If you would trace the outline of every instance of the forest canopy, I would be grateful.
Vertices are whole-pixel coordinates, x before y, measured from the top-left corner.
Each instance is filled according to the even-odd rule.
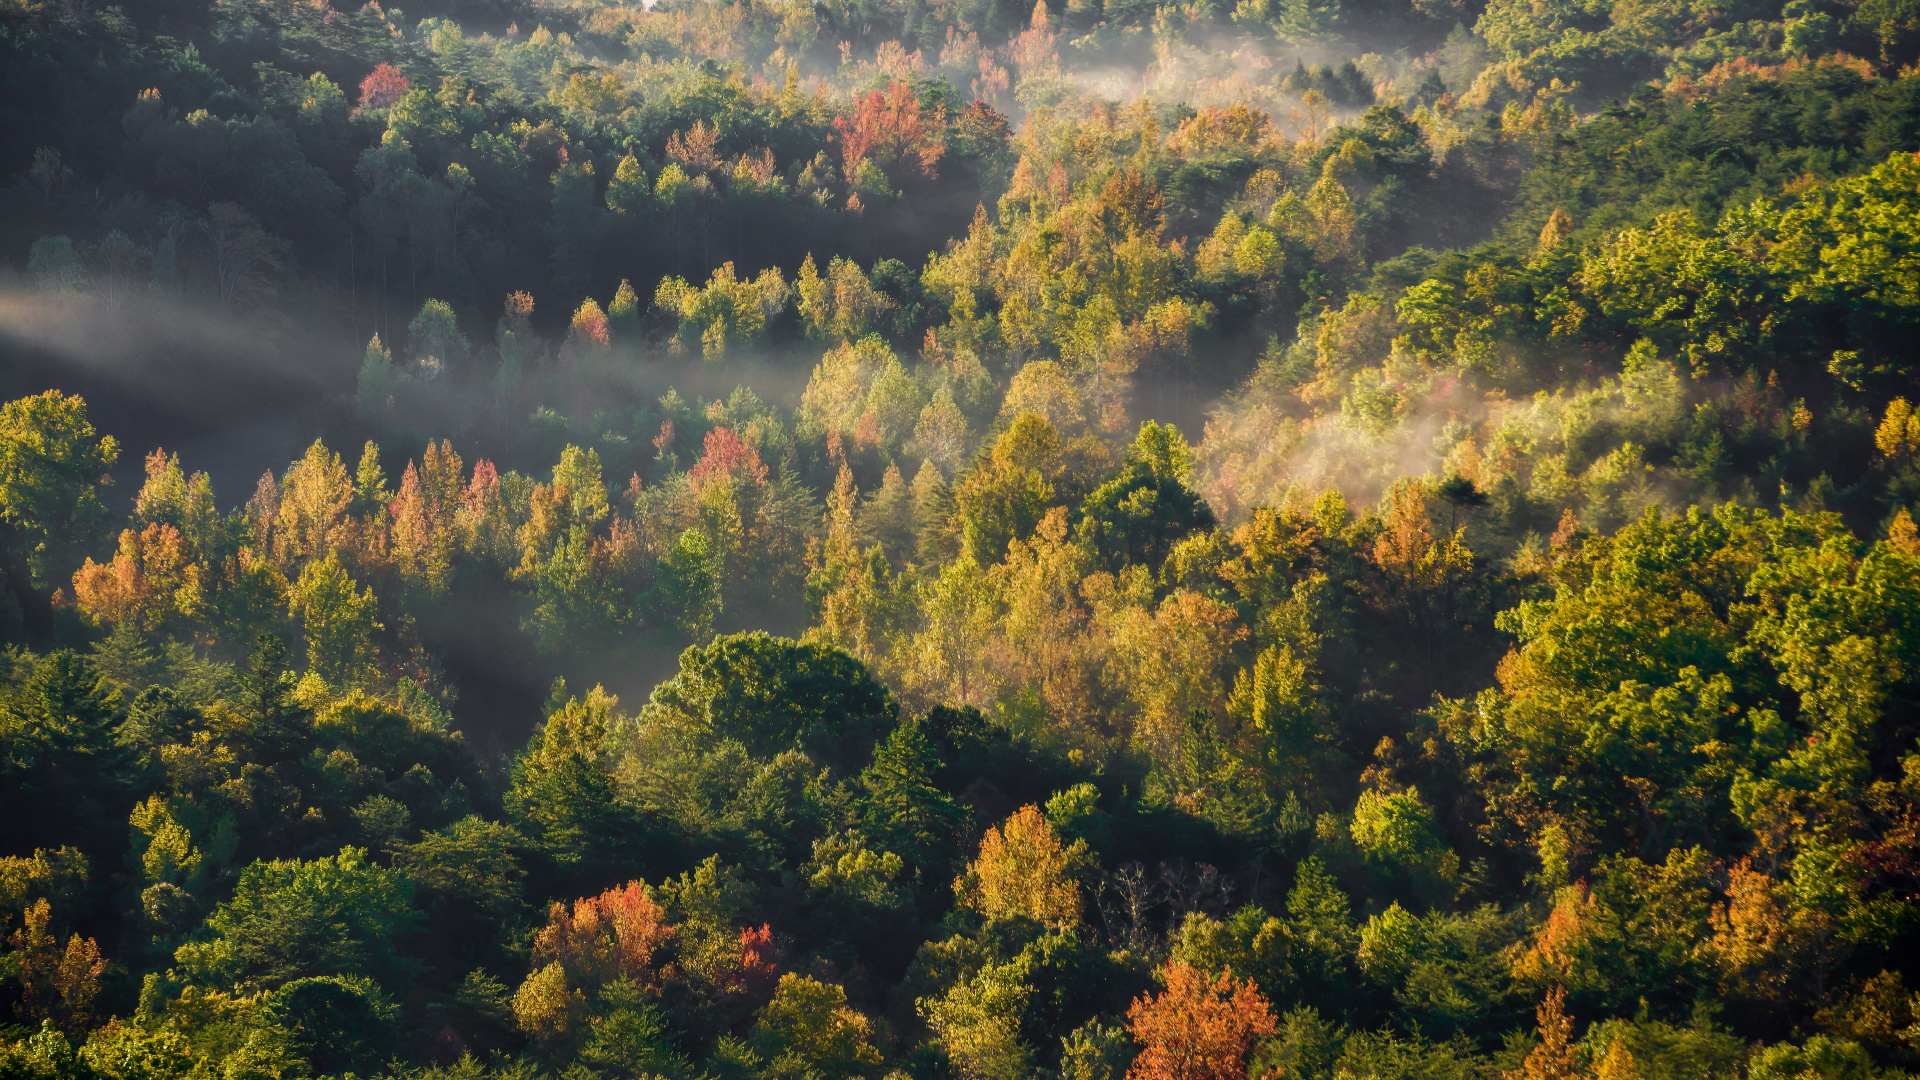
[[[404,10],[369,0],[0,0],[0,1080],[1249,1080],[1261,1078],[1897,1080],[1920,1072],[1920,569],[1920,0],[1155,0],[425,0]]]

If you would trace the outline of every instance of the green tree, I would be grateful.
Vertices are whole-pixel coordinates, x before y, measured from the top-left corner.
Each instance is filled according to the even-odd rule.
[[[566,698],[536,730],[514,765],[511,783],[504,806],[528,836],[543,848],[549,859],[584,876],[602,870],[620,852],[631,849],[637,839],[633,824],[615,789],[608,762],[607,734],[619,701],[598,687],[584,697]],[[563,694],[565,685],[556,683],[556,690]]]
[[[876,748],[873,762],[860,774],[860,785],[866,790],[861,804],[861,830],[883,850],[903,856],[931,880],[942,882],[957,853],[957,839],[968,818],[965,810],[932,782],[944,766],[921,721],[910,719],[900,724]]]
[[[375,618],[377,602],[371,589],[358,591],[335,551],[329,551],[325,558],[306,564],[288,597],[290,613],[301,619],[306,638],[308,670],[336,687],[356,686],[368,678],[375,655],[374,635],[382,628]]]
[[[238,985],[274,990],[299,978],[326,976],[370,977],[395,986],[411,973],[411,961],[394,951],[395,938],[414,929],[420,916],[413,908],[414,885],[404,872],[371,865],[364,850],[348,847],[335,856],[306,861],[296,859],[253,862],[241,872],[232,897],[209,915],[200,934],[175,954],[184,974],[197,985],[221,988]]]
[[[85,402],[79,396],[50,391],[0,405],[0,528],[0,549],[4,550],[10,586],[27,611],[45,610],[44,599],[33,598],[28,585],[47,591],[64,584],[78,565],[86,546],[100,538],[112,516],[98,494],[119,451],[114,438],[97,434],[88,419]]]
[[[1348,979],[1359,940],[1351,916],[1351,902],[1318,857],[1308,856],[1297,865],[1295,883],[1287,897],[1288,926],[1292,937],[1291,959],[1296,976],[1302,980],[1303,990],[1309,995],[1331,993]]]
[[[274,756],[284,756],[302,746],[312,736],[311,715],[293,698],[297,679],[287,668],[287,645],[277,634],[268,633],[258,636],[245,665],[235,674],[228,705],[239,718],[248,737],[256,747]]]
[[[63,649],[34,662],[29,678],[0,704],[0,730],[4,730],[4,768],[9,790],[0,805],[13,804],[14,821],[31,833],[25,844],[67,842],[68,835],[37,835],[43,830],[114,828],[123,820],[127,807],[110,805],[127,799],[136,778],[134,752],[117,737],[122,718],[119,699],[84,657]]]
[[[288,1034],[289,1048],[307,1061],[317,1075],[370,1074],[386,1063],[397,1048],[396,1008],[370,979],[335,976],[299,978],[282,985],[268,997],[263,1011],[265,1018]]]
[[[681,654],[678,674],[655,689],[641,719],[669,724],[705,738],[739,739],[755,754],[770,755],[795,744],[824,760],[846,764],[865,756],[867,747],[895,716],[892,696],[852,655],[832,646],[799,642],[755,632],[717,637],[708,647],[692,646]]]

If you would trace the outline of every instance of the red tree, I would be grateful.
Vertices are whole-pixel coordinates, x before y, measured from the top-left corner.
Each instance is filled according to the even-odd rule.
[[[706,433],[702,457],[688,473],[689,479],[696,489],[702,488],[709,479],[721,476],[729,476],[740,482],[765,483],[768,476],[768,468],[761,460],[755,448],[741,440],[737,434],[728,428],[716,428]]]
[[[1268,1002],[1249,981],[1236,981],[1226,973],[1210,984],[1203,972],[1176,961],[1165,968],[1166,991],[1153,999],[1143,996],[1135,1000],[1128,1013],[1129,1033],[1144,1047],[1128,1071],[1128,1080],[1246,1080],[1248,1057],[1260,1040],[1273,1034],[1277,1025]]]
[[[946,148],[923,118],[918,100],[911,86],[904,82],[894,82],[886,93],[874,90],[860,98],[853,115],[834,118],[833,125],[840,136],[844,174],[851,184],[862,162],[870,158],[881,167],[899,164],[909,158],[929,180],[937,176],[936,164]]]
[[[406,95],[410,89],[410,81],[400,70],[388,63],[382,62],[361,82],[359,108],[364,109],[377,109],[389,107]]]
[[[482,458],[476,463],[471,479],[466,488],[464,499],[464,509],[470,515],[477,518],[488,514],[499,499],[499,479],[496,467],[490,460]]]

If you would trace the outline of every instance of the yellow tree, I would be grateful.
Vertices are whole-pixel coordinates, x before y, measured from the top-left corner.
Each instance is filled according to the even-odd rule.
[[[325,556],[344,540],[348,510],[354,498],[354,484],[339,456],[328,449],[317,439],[281,478],[273,530],[274,557],[289,574],[296,567]]]
[[[1056,730],[1083,731],[1095,711],[1092,658],[1087,639],[1087,613],[1072,587],[1085,576],[1085,549],[1067,541],[1067,509],[1056,506],[1043,517],[1032,541],[1011,541],[1006,560],[990,569],[995,588],[1004,601],[1005,615],[1002,624],[1004,662],[1013,682],[1023,689],[1036,692]]]
[[[1118,587],[1103,574],[1087,582],[1097,624],[1105,630],[1109,643],[1105,680],[1117,699],[1126,703],[1133,722],[1132,740],[1163,764],[1176,760],[1189,714],[1200,709],[1219,717],[1225,713],[1228,687],[1224,673],[1234,647],[1248,635],[1232,606],[1190,590],[1178,589],[1151,610],[1135,589]]]
[[[1081,895],[1073,873],[1087,857],[1086,841],[1076,841],[1071,847],[1063,846],[1039,807],[1029,805],[1012,814],[1000,828],[989,828],[967,873],[954,882],[961,903],[992,920],[1024,915],[1057,930],[1079,926],[1081,919]]]
[[[438,528],[433,507],[415,465],[410,461],[402,478],[400,489],[390,504],[393,558],[403,582],[429,598],[441,595],[447,588],[450,569],[451,531]]]
[[[826,1076],[849,1077],[872,1071],[881,1064],[881,1056],[871,1043],[871,1020],[847,1006],[843,987],[790,972],[782,975],[772,1000],[762,1009],[752,1037],[776,1059],[794,1058],[805,1070]]]
[[[979,705],[989,701],[998,681],[989,661],[989,648],[997,622],[996,607],[988,574],[969,558],[957,558],[943,566],[937,578],[919,584],[920,628],[907,642],[902,664],[907,690],[927,705],[941,701]]]

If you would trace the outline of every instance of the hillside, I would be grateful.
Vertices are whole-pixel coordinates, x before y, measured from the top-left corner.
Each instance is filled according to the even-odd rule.
[[[0,1],[0,936],[0,1080],[482,1080],[1215,1080],[1347,1078],[1897,1080],[1920,1063],[1920,581],[1920,8],[1913,1],[1125,0],[740,0],[433,0],[414,10],[302,0]]]

